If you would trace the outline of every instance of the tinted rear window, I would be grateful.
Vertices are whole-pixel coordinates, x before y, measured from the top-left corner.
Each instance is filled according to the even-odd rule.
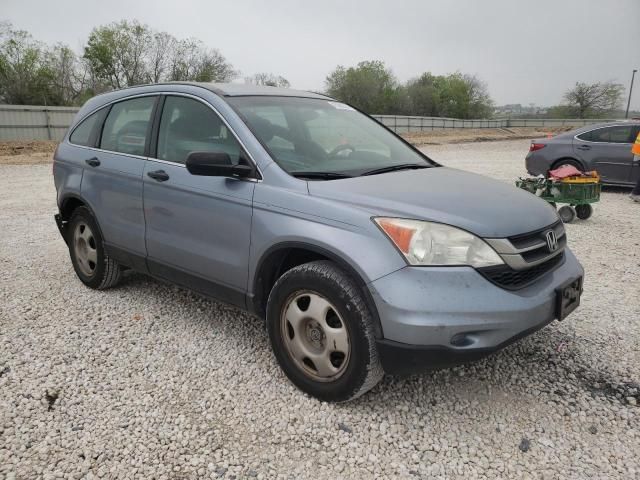
[[[145,146],[153,109],[157,96],[135,98],[116,103],[112,106],[103,128],[100,149],[140,156],[144,154]]]

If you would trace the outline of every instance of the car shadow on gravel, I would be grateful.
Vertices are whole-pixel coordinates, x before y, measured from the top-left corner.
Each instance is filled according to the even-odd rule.
[[[381,394],[402,395],[417,391],[445,391],[451,388],[458,392],[462,391],[472,383],[477,391],[472,393],[480,395],[482,390],[490,387],[520,392],[524,395],[534,392],[556,401],[581,395],[631,406],[630,402],[640,403],[640,386],[638,381],[626,379],[628,372],[618,371],[611,364],[597,363],[598,354],[605,346],[590,339],[578,338],[555,322],[531,336],[481,360],[452,368],[437,370],[402,378],[386,375],[382,382],[370,393],[344,406],[356,406],[361,403],[377,403],[376,396]],[[179,321],[196,323],[209,322],[213,327],[233,331],[237,345],[252,345],[252,348],[271,349],[263,321],[239,309],[135,272],[127,272],[117,289],[121,292],[157,298],[158,303],[165,303],[166,289],[174,289],[177,293],[175,301],[182,305],[189,305],[195,298],[204,300],[198,304],[210,305],[210,309],[193,308]],[[237,315],[211,317],[217,308],[237,312]],[[422,401],[432,401],[425,397]],[[269,357],[275,362],[269,351]],[[282,382],[287,379],[282,375]]]
[[[636,379],[628,380],[628,372],[617,370],[614,366],[597,362],[598,354],[605,346],[586,339],[567,334],[552,324],[543,330],[481,360],[452,368],[432,371],[405,378],[387,377],[377,388],[382,390],[411,388],[415,383],[427,385],[430,390],[447,389],[450,384],[455,389],[463,388],[472,381],[479,394],[486,387],[495,387],[525,395],[533,394],[542,396],[557,403],[583,395],[604,401],[618,403],[630,407],[640,404],[640,382]]]

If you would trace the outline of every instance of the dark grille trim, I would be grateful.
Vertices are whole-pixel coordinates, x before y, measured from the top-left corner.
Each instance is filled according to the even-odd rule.
[[[564,251],[561,254],[557,255],[546,261],[528,269],[520,270],[515,270],[507,265],[480,268],[477,271],[494,284],[508,290],[518,290],[530,285],[546,274],[554,270],[564,263],[565,258]]]
[[[523,249],[537,244],[541,241],[546,242],[544,235],[548,230],[554,230],[559,238],[566,235],[565,229],[560,219],[556,222],[543,228],[530,232],[509,237],[507,238],[516,249]]]
[[[566,234],[558,238],[558,248],[554,252],[550,252],[546,244],[543,247],[532,250],[527,251],[520,254],[525,261],[529,263],[539,260],[554,254],[559,250],[563,250],[566,246],[567,241],[566,238]]]

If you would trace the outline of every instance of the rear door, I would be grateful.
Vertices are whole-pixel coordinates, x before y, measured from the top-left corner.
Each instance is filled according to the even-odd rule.
[[[600,128],[577,135],[574,141],[574,150],[577,156],[586,164],[598,171],[604,181],[610,183],[629,183],[633,156],[631,152],[631,138],[633,131],[633,125],[619,125]]]
[[[144,198],[146,225],[147,264],[151,273],[230,303],[243,306],[247,283],[249,250],[252,214],[252,203],[255,181],[248,179],[200,176],[190,174],[184,165],[190,152],[214,151],[228,153],[233,163],[250,161],[244,150],[227,125],[208,103],[193,97],[167,95],[158,120],[157,146],[152,146],[152,154],[147,163],[144,176]]]
[[[91,205],[98,220],[107,247],[120,249],[143,258],[146,253],[144,234],[145,226],[142,201],[143,175],[145,161],[145,148],[150,136],[154,108],[158,99],[156,95],[131,98],[114,103],[110,107],[96,143],[98,147],[86,151],[85,167],[81,188],[82,194]]]

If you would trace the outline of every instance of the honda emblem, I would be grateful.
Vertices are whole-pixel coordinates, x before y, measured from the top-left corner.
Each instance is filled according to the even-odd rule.
[[[555,252],[558,248],[558,240],[554,231],[552,230],[551,230],[546,233],[546,240],[548,248],[550,252]]]

